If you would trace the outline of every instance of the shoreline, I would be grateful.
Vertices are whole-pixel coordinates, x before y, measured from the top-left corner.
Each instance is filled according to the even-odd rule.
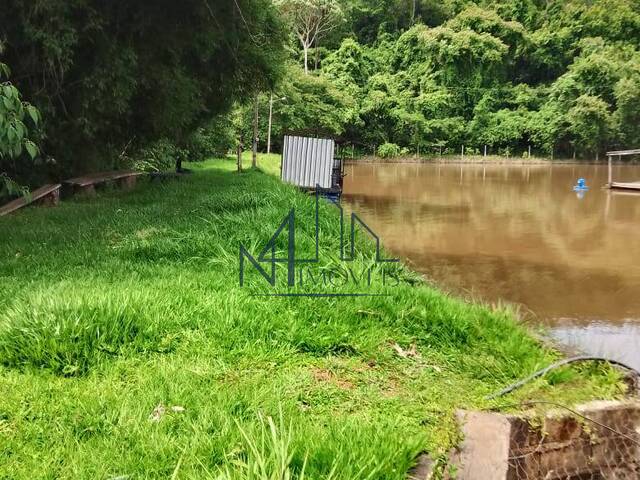
[[[607,160],[554,159],[539,157],[524,158],[514,157],[489,156],[485,157],[481,156],[472,156],[461,158],[459,155],[455,156],[433,156],[425,157],[405,156],[390,158],[384,158],[371,155],[357,158],[344,158],[345,164],[424,164],[457,165],[502,165],[525,166],[578,165],[607,165]],[[614,161],[612,165],[640,165],[640,162],[624,162]]]

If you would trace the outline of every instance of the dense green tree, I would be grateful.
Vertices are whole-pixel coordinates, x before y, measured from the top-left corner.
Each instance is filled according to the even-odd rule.
[[[640,71],[636,71],[631,76],[621,79],[615,86],[614,92],[617,108],[613,115],[613,122],[615,131],[618,132],[618,142],[619,146],[630,145],[636,146],[640,145],[640,112]]]
[[[343,17],[343,13],[340,5],[337,0],[275,0],[276,4],[299,43],[303,52],[303,62],[305,74],[309,72],[309,52],[312,47],[318,48],[320,41],[339,25]]]
[[[118,0],[107,2],[96,0],[5,0],[0,11],[0,37],[6,40],[5,62],[12,66],[14,81],[25,97],[41,109],[46,136],[42,146],[44,152],[55,157],[64,173],[114,166],[121,153],[164,137],[180,145],[186,144],[192,132],[217,114],[225,112],[235,100],[248,98],[256,91],[269,89],[279,77],[284,36],[278,13],[270,0],[236,0],[232,2],[213,2],[208,0],[158,1]]]
[[[533,112],[529,120],[529,129],[532,142],[534,146],[544,153],[554,155],[558,147],[566,152],[566,148],[570,143],[567,137],[568,127],[565,112],[557,102],[549,101],[538,110]]]
[[[343,135],[348,125],[360,125],[356,104],[352,97],[336,84],[334,80],[326,75],[305,74],[303,69],[296,64],[287,64],[285,72],[286,82],[282,82],[273,93],[272,146],[277,150],[281,144],[282,137],[287,134],[338,137]],[[259,126],[259,146],[263,151],[266,147],[268,129],[270,92],[259,95],[258,102]],[[249,142],[252,136],[253,105],[239,106],[235,110],[241,120],[237,124],[237,136]]]
[[[349,37],[343,41],[338,49],[331,53],[326,59],[323,64],[323,72],[335,80],[337,84],[349,89],[353,87],[363,88],[367,83],[371,74],[374,72],[374,62],[370,57],[370,53],[361,45]]]
[[[574,142],[574,148],[585,153],[592,153],[597,155],[601,148],[605,143],[608,137],[611,121],[609,109],[609,105],[599,97],[585,94],[579,97],[573,107],[567,114],[569,126],[569,132],[573,134]]]
[[[349,95],[337,88],[330,78],[323,75],[317,76],[304,75],[302,70],[297,67],[290,67],[286,73],[291,82],[279,92],[286,98],[278,108],[278,120],[279,126],[275,134],[292,133],[318,135],[328,135],[337,136],[343,133],[347,124],[357,122],[357,116],[353,99]]]

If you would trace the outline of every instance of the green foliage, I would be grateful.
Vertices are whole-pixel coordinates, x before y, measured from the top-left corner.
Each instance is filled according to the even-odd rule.
[[[229,151],[241,137],[250,145],[253,99],[259,94],[259,146],[265,148],[268,124],[268,97],[272,91],[278,100],[274,106],[272,141],[276,149],[284,133],[336,136],[367,151],[387,141],[412,150],[430,146],[481,148],[483,144],[518,152],[530,146],[546,153],[590,155],[611,147],[635,147],[640,138],[637,116],[640,67],[640,8],[634,0],[581,1],[472,0],[280,0],[240,0],[230,3],[191,0],[179,3],[163,0],[157,6],[146,2],[117,2],[118,7],[94,0],[38,0],[27,3],[9,0],[0,12],[6,46],[5,59],[15,70],[16,86],[42,113],[44,130],[40,147],[58,160],[58,174],[115,167],[123,150],[139,151],[164,138],[192,160]],[[595,145],[585,123],[584,94],[604,101],[609,115]],[[37,154],[34,142],[14,143],[23,128],[18,124],[4,130],[12,139],[11,153]],[[240,122],[224,119],[235,104]],[[284,56],[287,30],[289,34],[289,61]],[[25,176],[10,165],[13,178]],[[13,103],[13,90],[1,93]],[[24,127],[31,130],[29,109]],[[312,74],[304,75],[301,58]]]
[[[192,133],[218,115],[226,113],[236,100],[245,100],[255,92],[273,86],[282,72],[284,30],[277,11],[270,0],[237,0],[233,2],[215,2],[210,0],[160,1],[156,2],[83,0],[6,0],[0,10],[2,37],[6,42],[5,59],[12,68],[17,87],[42,113],[45,136],[41,148],[57,160],[60,175],[116,167],[121,151],[142,148],[164,138],[184,149]]]
[[[356,36],[358,41],[371,44],[378,40],[381,35],[403,31],[420,22],[430,26],[435,26],[439,25],[452,16],[458,2],[445,0],[418,0],[414,1],[400,0],[349,0],[343,2],[345,11],[346,23],[350,33]]]
[[[463,143],[469,148],[496,147],[520,154],[530,146],[547,154],[591,156],[612,147],[635,147],[640,140],[638,117],[640,61],[640,6],[632,0],[606,0],[602,2],[585,2],[581,0],[538,2],[531,0],[487,0],[480,2],[461,0],[443,2],[386,0],[373,1],[343,0],[346,24],[334,36],[323,58],[317,77],[329,77],[339,89],[350,97],[351,103],[341,106],[345,122],[340,132],[342,140],[363,146],[363,151],[387,141],[414,150],[423,146],[445,146],[458,150]],[[585,103],[584,95],[598,98],[605,104]],[[288,74],[280,89],[285,90],[295,77]],[[320,96],[308,100],[319,103],[325,100]],[[587,126],[592,119],[597,125]]]
[[[235,136],[236,132],[230,115],[222,115],[213,119],[195,131],[190,137],[187,144],[188,160],[193,161],[199,161],[214,157],[223,157],[231,151],[236,144],[236,140]]]
[[[0,159],[5,158],[15,158],[20,157],[24,151],[33,159],[37,156],[38,149],[34,142],[28,138],[29,128],[26,122],[29,123],[32,129],[38,126],[39,118],[39,114],[36,108],[26,102],[22,101],[20,93],[15,86],[8,82],[0,83]]]
[[[607,103],[597,96],[583,95],[577,99],[575,104],[568,113],[569,125],[569,130],[576,142],[576,147],[585,152],[597,152],[606,140],[611,123],[610,116]]]
[[[177,159],[185,160],[188,152],[178,147],[170,139],[164,138],[156,141],[142,148],[133,155],[132,163],[131,167],[137,170],[155,172],[161,172],[170,170],[175,166]]]
[[[339,86],[350,89],[354,87],[362,88],[366,85],[374,68],[374,62],[369,55],[369,51],[352,39],[348,38],[341,43],[339,48],[330,54],[323,63],[323,73],[334,79]],[[349,93],[357,93],[357,89]]]
[[[637,125],[640,125],[640,72],[636,71],[628,77],[620,79],[614,88],[615,101],[617,108],[613,115],[613,129],[619,132],[621,144],[632,145],[640,145],[640,130]]]
[[[393,143],[384,143],[378,147],[377,152],[378,156],[385,159],[397,157],[401,154],[401,148],[397,145]]]
[[[0,62],[0,198],[19,194],[23,194],[27,191],[8,176],[7,171],[14,160],[27,156],[32,162],[39,153],[39,148],[32,139],[33,134],[40,124],[40,113],[34,106],[22,100],[22,96],[16,87],[10,82],[6,80],[9,76],[10,70],[6,64]],[[0,42],[0,53],[2,53],[2,46]]]
[[[312,135],[328,135],[333,136],[342,134],[345,130],[345,125],[357,123],[357,112],[352,98],[344,91],[329,77],[325,75],[305,75],[301,68],[293,65],[288,67],[286,75],[288,82],[278,90],[278,97],[284,98],[274,104],[274,111],[273,138],[281,138],[284,133],[294,133]],[[263,114],[263,127],[267,119]],[[262,140],[266,139],[266,135],[262,135]],[[264,106],[263,112],[269,107]]]

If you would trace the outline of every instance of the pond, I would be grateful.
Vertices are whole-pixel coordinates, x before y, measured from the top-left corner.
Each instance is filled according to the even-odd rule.
[[[555,164],[542,165],[438,164],[354,164],[346,165],[344,203],[359,214],[380,237],[384,246],[448,291],[487,302],[518,304],[521,313],[546,325],[550,335],[576,350],[619,360],[640,368],[640,194],[613,193],[601,188],[607,181],[607,167],[603,165],[577,165]],[[640,166],[614,166],[614,180],[640,181]],[[572,189],[579,178],[585,178],[590,191],[576,193]]]

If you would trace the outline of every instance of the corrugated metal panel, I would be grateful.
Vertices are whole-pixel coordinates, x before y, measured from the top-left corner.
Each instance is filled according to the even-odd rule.
[[[309,188],[315,188],[318,184],[323,188],[331,188],[331,176],[335,146],[334,140],[291,136],[284,136],[282,163],[282,180],[300,187]]]

